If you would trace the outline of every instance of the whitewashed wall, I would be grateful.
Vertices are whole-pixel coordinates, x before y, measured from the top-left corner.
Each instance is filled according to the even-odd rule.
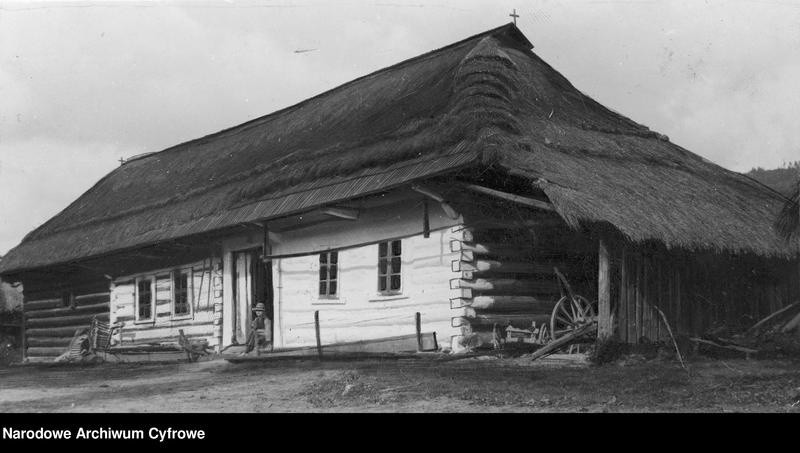
[[[178,330],[182,328],[186,337],[206,339],[212,347],[218,344],[222,305],[220,285],[221,279],[221,262],[217,257],[177,267],[173,269],[192,268],[191,290],[192,294],[192,316],[188,319],[172,319],[172,282],[170,274],[173,268],[118,278],[112,283],[111,298],[111,322],[119,322],[123,324],[119,338],[123,345],[153,342],[176,342],[179,334]],[[155,316],[151,322],[135,322],[135,280],[136,276],[156,276]]]
[[[319,249],[322,243],[334,248],[356,241],[365,242],[402,237],[402,294],[382,297],[378,290],[378,243],[339,250],[339,296],[333,300],[319,297],[319,255],[315,253],[307,256],[273,259],[273,280],[275,287],[276,332],[275,339],[277,347],[311,346],[315,344],[314,311],[320,311],[321,340],[323,344],[356,341],[415,333],[415,312],[421,312],[423,332],[436,332],[440,346],[450,347],[452,336],[460,334],[460,329],[451,326],[452,319],[461,315],[450,308],[450,298],[454,297],[449,281],[461,275],[453,272],[451,262],[460,258],[460,252],[451,252],[450,241],[463,239],[463,233],[458,225],[459,219],[448,219],[436,204],[431,205],[431,231],[429,239],[422,236],[422,209],[406,203],[401,206],[390,206],[334,228],[315,228],[280,236],[273,246],[273,255],[300,250],[304,245]]]

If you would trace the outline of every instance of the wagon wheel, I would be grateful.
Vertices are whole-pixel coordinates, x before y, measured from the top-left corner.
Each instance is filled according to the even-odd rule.
[[[555,340],[584,325],[593,322],[596,318],[596,312],[592,303],[582,296],[577,295],[572,298],[565,296],[558,300],[554,308],[551,317],[551,339]]]

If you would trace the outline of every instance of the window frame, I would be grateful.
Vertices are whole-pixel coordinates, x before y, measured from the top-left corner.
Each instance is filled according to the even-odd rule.
[[[340,258],[338,250],[330,250],[318,253],[318,271],[321,271],[324,265],[327,269],[325,282],[326,284],[326,294],[320,294],[319,287],[323,281],[320,274],[318,272],[317,285],[317,289],[318,299],[323,300],[338,300],[341,293],[340,278]],[[332,280],[330,277],[331,257],[332,254],[336,254],[336,278]],[[336,284],[336,293],[330,295],[330,284],[333,280]],[[325,264],[322,263],[321,258],[324,254],[326,256],[326,260]]]
[[[154,323],[156,319],[156,296],[155,292],[156,278],[154,275],[137,276],[134,281],[135,288],[134,311],[134,323],[139,324],[150,323]],[[140,294],[139,285],[142,280],[149,280],[150,284],[150,318],[140,318],[139,312],[140,302]]]
[[[402,261],[403,249],[402,239],[394,239],[392,240],[382,241],[378,243],[378,264],[377,268],[378,274],[378,284],[377,291],[380,296],[395,296],[403,294],[404,285],[403,270],[404,266]],[[397,273],[391,271],[391,263],[394,258],[400,259],[400,269]],[[398,276],[400,281],[400,285],[398,289],[391,289],[391,281],[393,276]],[[392,245],[396,242],[400,243],[400,253],[395,256]],[[382,258],[380,249],[382,244],[386,244],[387,250],[386,256]],[[381,274],[381,261],[386,259],[386,274]],[[386,290],[380,290],[381,279],[386,282]]]
[[[171,304],[171,320],[175,320],[192,319],[194,314],[193,309],[194,302],[193,298],[194,294],[193,287],[193,272],[192,268],[184,268],[171,271],[170,276]],[[176,294],[176,277],[186,275],[187,279],[186,292],[188,311],[189,312],[180,314],[176,313],[176,307],[177,303]]]

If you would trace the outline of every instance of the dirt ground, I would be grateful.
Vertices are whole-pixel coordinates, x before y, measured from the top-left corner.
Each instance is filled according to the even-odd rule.
[[[472,358],[442,363],[414,360],[357,361],[320,363],[310,360],[235,364],[220,360],[193,363],[147,364],[124,363],[75,366],[14,366],[0,369],[0,412],[421,412],[800,412],[800,360],[710,360],[691,362],[691,376],[674,362],[651,361],[632,363],[623,361],[596,367],[573,359],[549,358],[533,363],[523,359]]]

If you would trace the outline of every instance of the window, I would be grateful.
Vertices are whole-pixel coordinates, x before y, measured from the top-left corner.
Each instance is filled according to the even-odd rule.
[[[325,252],[320,254],[319,295],[325,297],[336,297],[338,289],[338,252]]]
[[[380,293],[385,294],[395,294],[400,292],[401,288],[401,240],[381,242],[379,245],[378,288]]]
[[[175,271],[173,274],[173,317],[187,316],[191,315],[192,296],[190,287],[191,275],[190,271]]]
[[[153,319],[153,293],[152,288],[153,278],[139,278],[136,283],[136,321],[147,321]]]

